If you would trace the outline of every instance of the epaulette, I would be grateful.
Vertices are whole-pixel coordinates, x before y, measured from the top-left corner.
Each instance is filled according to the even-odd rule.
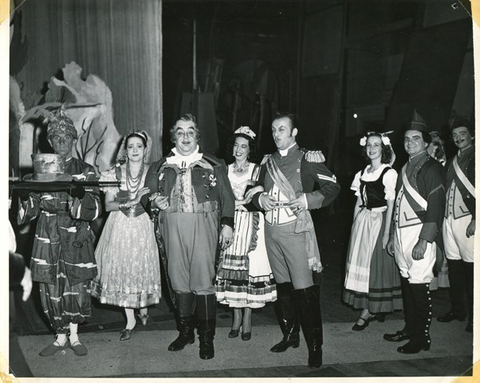
[[[325,158],[322,152],[318,150],[319,151],[308,151],[302,150],[305,154],[304,156],[306,161],[308,162],[321,163],[325,162]]]
[[[268,160],[271,156],[271,154],[268,154],[264,155],[264,156],[260,164],[260,165],[264,165]]]

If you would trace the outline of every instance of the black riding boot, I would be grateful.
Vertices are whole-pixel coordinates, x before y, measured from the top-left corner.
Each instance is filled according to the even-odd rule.
[[[416,326],[415,305],[415,300],[413,294],[412,286],[409,282],[407,278],[401,278],[402,289],[404,308],[405,325],[404,332],[411,338],[413,337],[415,330]]]
[[[277,284],[277,300],[275,303],[275,309],[283,335],[283,340],[275,345],[269,350],[273,352],[284,352],[290,347],[296,348],[299,347],[299,327],[295,305],[294,299],[292,295],[293,287],[291,282]]]
[[[178,351],[183,349],[188,344],[194,344],[194,338],[195,318],[193,314],[194,310],[194,293],[184,293],[182,294],[176,294],[177,313],[177,329],[179,332],[179,336],[169,345],[168,350],[171,351]]]
[[[214,357],[214,344],[213,342],[215,333],[216,321],[216,297],[213,293],[208,295],[196,295],[197,317],[197,322],[198,326],[197,330],[200,343],[199,355],[201,359],[210,359]]]
[[[302,329],[309,351],[308,364],[311,367],[319,368],[322,364],[323,329],[321,316],[320,303],[320,285],[313,285],[307,288],[293,290],[293,294],[297,305],[297,309],[300,315],[300,321]]]
[[[429,351],[431,343],[429,332],[432,318],[432,302],[428,284],[411,284],[411,290],[414,301],[415,319],[415,330],[412,339],[406,344],[397,349],[398,352],[408,354],[418,353],[422,350]]]
[[[465,329],[468,332],[473,332],[473,318],[474,314],[473,305],[474,277],[474,262],[464,262],[465,278],[465,283],[466,291],[468,306],[468,311],[469,315],[468,319],[468,323]]]
[[[440,322],[450,322],[456,319],[461,321],[465,321],[466,312],[464,302],[465,291],[464,270],[463,260],[453,260],[447,259],[449,284],[450,284],[449,293],[451,308],[449,312],[442,316],[436,319]]]
[[[384,339],[388,341],[395,342],[399,342],[412,339],[415,329],[415,320],[414,301],[412,293],[411,286],[407,278],[401,277],[401,286],[405,324],[404,328],[401,330],[399,330],[395,333],[384,334]]]

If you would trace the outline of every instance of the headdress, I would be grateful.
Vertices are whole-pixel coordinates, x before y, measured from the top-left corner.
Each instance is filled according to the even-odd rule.
[[[240,126],[234,133],[235,135],[240,134],[246,135],[247,136],[253,140],[254,138],[255,140],[256,134],[247,126]]]
[[[62,105],[52,116],[48,118],[47,135],[47,139],[50,139],[50,137],[57,133],[61,133],[65,134],[68,133],[72,135],[74,139],[77,139],[78,137],[77,131],[74,125],[72,120],[66,115],[65,111],[65,107],[62,103]]]
[[[385,133],[379,132],[371,131],[361,138],[359,142],[360,146],[365,147],[367,142],[368,137],[372,136],[373,135],[379,135],[383,144],[388,147],[390,148],[392,155],[391,154],[391,159],[389,163],[390,166],[392,166],[396,158],[390,139],[387,135],[393,133],[393,131],[383,132]]]
[[[411,122],[407,124],[405,131],[412,130],[416,130],[421,132],[430,133],[430,130],[424,119],[418,113],[415,109],[414,109]]]
[[[144,162],[147,163],[149,162],[151,153],[152,145],[152,139],[146,131],[142,130],[136,130],[135,129],[128,131],[123,138],[116,158],[117,164],[121,164],[127,162],[127,151],[125,147],[126,140],[132,136],[138,136],[143,137],[146,143],[146,146],[144,154]]]

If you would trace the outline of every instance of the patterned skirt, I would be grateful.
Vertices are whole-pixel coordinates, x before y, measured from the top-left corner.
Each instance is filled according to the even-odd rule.
[[[235,211],[235,228],[233,244],[222,253],[218,269],[216,283],[216,293],[218,302],[237,308],[247,307],[252,308],[264,307],[265,303],[275,301],[277,297],[276,287],[266,252],[264,232],[264,220],[263,215],[257,212],[251,212]]]
[[[140,308],[159,303],[161,295],[160,265],[158,249],[154,232],[154,226],[146,212],[136,217],[128,217],[118,210],[110,213],[95,251],[95,255],[98,269],[98,275],[92,282],[92,289],[91,294],[102,303],[129,308]]]

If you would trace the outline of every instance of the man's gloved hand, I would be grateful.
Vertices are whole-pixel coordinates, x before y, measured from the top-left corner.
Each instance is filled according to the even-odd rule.
[[[85,190],[83,186],[79,185],[75,185],[70,190],[70,194],[74,199],[75,197],[80,199],[84,197],[85,193]]]

